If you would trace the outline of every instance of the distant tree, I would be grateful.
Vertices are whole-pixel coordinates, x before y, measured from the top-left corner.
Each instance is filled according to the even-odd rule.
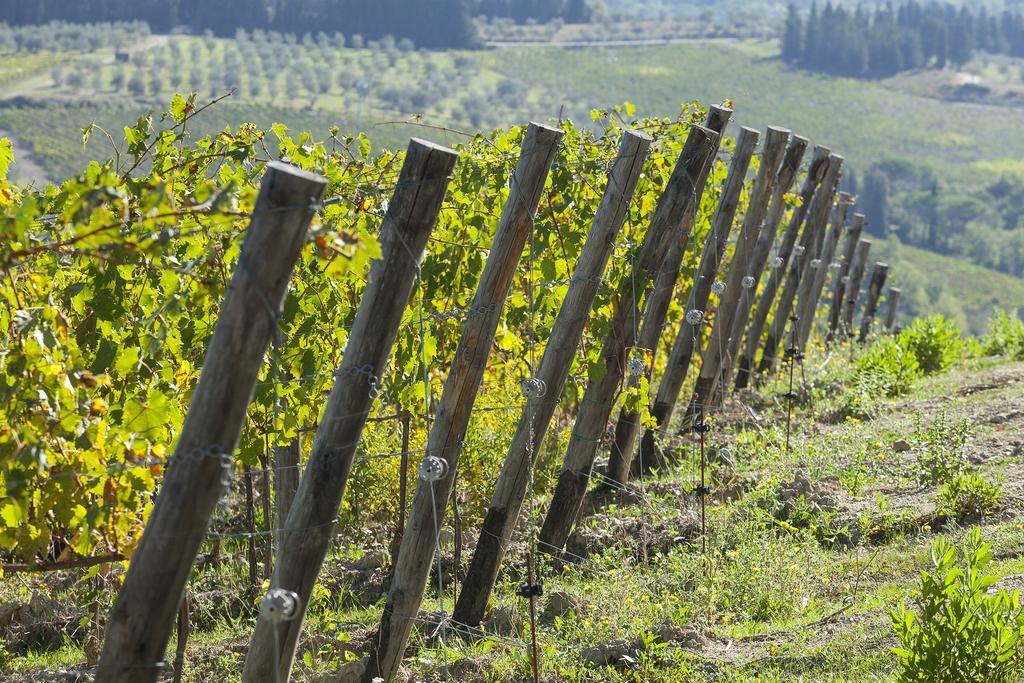
[[[938,182],[936,179],[932,184],[929,190],[929,197],[925,215],[927,235],[926,234],[927,244],[932,245],[937,244],[939,238],[938,234],[939,226],[938,208],[939,202],[939,187]]]
[[[789,6],[781,37],[783,60],[815,70],[838,74],[884,76],[903,70],[929,67],[944,68],[949,62],[959,66],[969,60],[975,50],[1024,57],[1024,16],[1018,11],[1008,9],[997,15],[966,3],[958,7],[937,2],[920,3],[915,0],[901,2],[897,7],[890,1],[869,11],[861,4],[852,12],[843,5],[830,1],[821,6],[813,1],[805,20],[793,3]]]
[[[821,70],[829,70],[820,62],[823,55],[821,29],[818,12],[817,3],[813,2],[811,7],[806,26],[804,39],[802,43],[803,49],[803,55],[800,61],[804,66]]]
[[[590,6],[586,0],[569,0],[564,13],[563,17],[566,23],[573,24],[578,24],[589,23],[591,19],[591,10]]]
[[[66,84],[72,88],[79,89],[83,87],[84,83],[84,76],[82,72],[77,69],[75,69],[69,72],[65,80]]]
[[[861,200],[868,225],[867,230],[874,234],[882,236],[887,235],[888,225],[888,180],[885,175],[876,169],[872,168],[865,174],[861,196]]]
[[[141,96],[145,94],[146,90],[146,82],[142,75],[141,71],[137,70],[135,72],[129,80],[127,84],[129,92],[135,96]]]
[[[114,91],[119,91],[124,87],[126,78],[125,69],[121,66],[116,66],[111,75],[111,86]]]
[[[845,168],[839,185],[841,190],[855,196],[858,194],[858,183],[856,174],[853,168]]]
[[[782,59],[787,62],[792,63],[799,63],[803,54],[803,23],[795,4],[791,3],[788,7],[786,20],[782,43]]]

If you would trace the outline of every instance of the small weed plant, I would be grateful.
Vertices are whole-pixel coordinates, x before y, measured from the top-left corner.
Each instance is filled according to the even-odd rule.
[[[915,466],[915,478],[922,486],[948,483],[967,471],[969,464],[966,445],[971,431],[971,426],[969,420],[953,421],[945,413],[941,413],[927,426],[923,426],[920,415],[915,417],[916,425],[913,439],[918,451]]]
[[[996,310],[990,319],[987,333],[981,340],[981,348],[983,353],[990,356],[1001,355],[1006,355],[1019,360],[1024,359],[1024,322],[1015,315],[1011,316],[1004,310]]]
[[[911,351],[915,357],[920,371],[926,375],[937,374],[949,368],[962,357],[965,345],[960,332],[955,323],[940,315],[933,315],[915,319],[912,324],[900,333],[901,346]]]
[[[1018,680],[1024,666],[1024,648],[1022,644],[1024,621],[1017,590],[988,592],[998,579],[987,571],[992,559],[991,546],[981,541],[979,529],[970,532],[963,549],[959,551],[946,539],[937,539],[932,547],[932,571],[922,571],[919,591],[910,607],[901,605],[891,612],[892,624],[900,645],[894,651],[898,658],[897,681],[945,681],[1003,683]]]
[[[916,355],[903,335],[879,337],[857,361],[855,367],[855,380],[859,380],[865,375],[874,375],[873,382],[882,396],[894,397],[906,395],[910,390],[914,381],[920,377],[922,372]]]
[[[963,472],[943,485],[938,494],[940,512],[959,519],[990,514],[1000,508],[1002,492],[998,482],[992,481],[975,472]]]
[[[856,361],[848,389],[844,394],[838,406],[839,416],[844,418],[871,419],[878,414],[881,399],[906,395],[922,373],[916,356],[902,336],[884,336],[876,339]]]

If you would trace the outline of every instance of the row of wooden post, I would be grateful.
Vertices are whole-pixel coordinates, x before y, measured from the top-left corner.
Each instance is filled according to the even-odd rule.
[[[723,289],[716,286],[759,132],[742,128],[695,277],[651,408],[657,426],[641,432],[637,414],[620,411],[609,457],[608,480],[618,484],[663,462],[657,443],[667,429],[694,357],[701,356],[700,369],[685,417],[699,423],[736,375],[735,386],[748,386],[761,348],[760,375],[771,371],[788,325],[801,350],[808,341],[828,272],[835,270],[828,335],[850,338],[871,242],[859,239],[864,217],[856,215],[846,231],[847,194],[834,201],[843,158],[816,146],[796,207],[775,251],[776,238],[808,141],[781,128],[769,127]],[[193,562],[233,462],[245,414],[298,254],[327,181],[292,167],[270,163],[240,258],[207,353],[204,368],[162,489],[111,614],[98,674],[99,681],[155,681]],[[457,155],[449,149],[413,139],[380,233],[381,257],[375,261],[301,479],[296,480],[300,446],[295,442],[276,449],[277,545],[271,585],[297,594],[298,612],[286,621],[262,613],[253,633],[242,679],[246,681],[288,681],[305,611],[333,535],[334,523],[362,434],[380,387],[427,241],[437,221]],[[438,468],[438,476],[418,480],[405,528],[396,541],[393,571],[383,614],[363,680],[393,680],[421,605],[477,393],[515,271],[532,234],[534,217],[563,133],[558,129],[532,123],[526,132],[495,237],[430,427],[425,454]],[[578,410],[561,472],[536,542],[541,551],[558,556],[575,525],[622,383],[652,377],[654,361],[704,189],[732,111],[713,106],[703,126],[693,125],[640,246],[633,251],[630,275],[619,283],[601,354],[604,369],[588,384]],[[625,133],[580,257],[524,405],[453,614],[456,624],[479,625],[532,483],[532,468],[560,399],[604,272],[653,141],[646,133]],[[872,269],[858,337],[868,336],[889,268],[879,262]],[[899,290],[891,289],[886,328],[894,327]],[[837,269],[830,267],[845,229],[846,242]],[[712,291],[719,294],[716,314],[707,311]],[[758,300],[756,294],[765,271],[770,273]],[[711,330],[702,349],[703,328]]]

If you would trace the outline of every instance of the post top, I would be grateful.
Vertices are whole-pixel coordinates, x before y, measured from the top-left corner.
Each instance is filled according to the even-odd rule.
[[[449,147],[420,138],[416,137],[412,137],[410,140],[410,147],[415,146],[427,149],[431,151],[436,151],[440,153],[454,156],[458,156],[459,153]]]
[[[653,137],[647,133],[643,131],[635,129],[627,129],[624,134],[626,136],[638,138],[639,140],[651,142],[653,141]]]
[[[328,181],[321,175],[311,172],[289,163],[276,160],[266,163],[266,170],[281,173],[313,183],[326,185]]]
[[[560,136],[564,135],[564,131],[560,128],[543,123],[532,121],[529,123],[529,127],[537,129],[555,135]]]

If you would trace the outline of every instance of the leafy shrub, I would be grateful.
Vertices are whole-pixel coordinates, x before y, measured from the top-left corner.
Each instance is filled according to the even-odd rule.
[[[923,374],[929,375],[938,373],[950,367],[961,357],[964,347],[960,332],[955,323],[939,314],[916,319],[908,328],[903,330],[900,336],[906,347],[912,351]]]
[[[876,372],[860,372],[855,374],[850,386],[842,398],[838,410],[841,418],[871,419],[877,415],[880,407],[879,399],[887,395],[888,385],[884,374]]]
[[[945,413],[941,413],[926,427],[922,426],[920,415],[916,416],[916,425],[914,439],[918,452],[916,463],[916,480],[922,485],[931,485],[949,482],[968,470],[968,462],[966,443],[971,431],[971,426],[969,420],[951,421]]]
[[[1017,359],[1024,359],[1024,322],[1017,317],[1009,315],[1005,310],[997,309],[989,320],[988,333],[982,338],[982,350],[985,355],[1007,355]]]
[[[912,608],[901,605],[891,612],[893,628],[901,644],[894,651],[899,661],[897,681],[950,681],[1002,683],[1017,680],[1024,662],[1024,649],[1021,638],[1024,626],[1018,591],[986,593],[998,578],[985,572],[992,559],[991,547],[981,541],[979,530],[973,529],[961,553],[946,539],[936,539],[932,551],[933,571],[922,571],[919,594],[914,598]]]
[[[989,480],[974,472],[964,472],[952,479],[941,488],[939,494],[939,503],[940,511],[957,519],[988,514],[1000,508],[1002,491],[998,483]]]
[[[901,336],[897,337],[887,336],[876,340],[856,362],[856,380],[860,380],[862,375],[874,375],[870,382],[881,395],[892,397],[904,395],[908,393],[914,381],[921,376],[921,369],[916,355],[910,347],[908,340]]]

